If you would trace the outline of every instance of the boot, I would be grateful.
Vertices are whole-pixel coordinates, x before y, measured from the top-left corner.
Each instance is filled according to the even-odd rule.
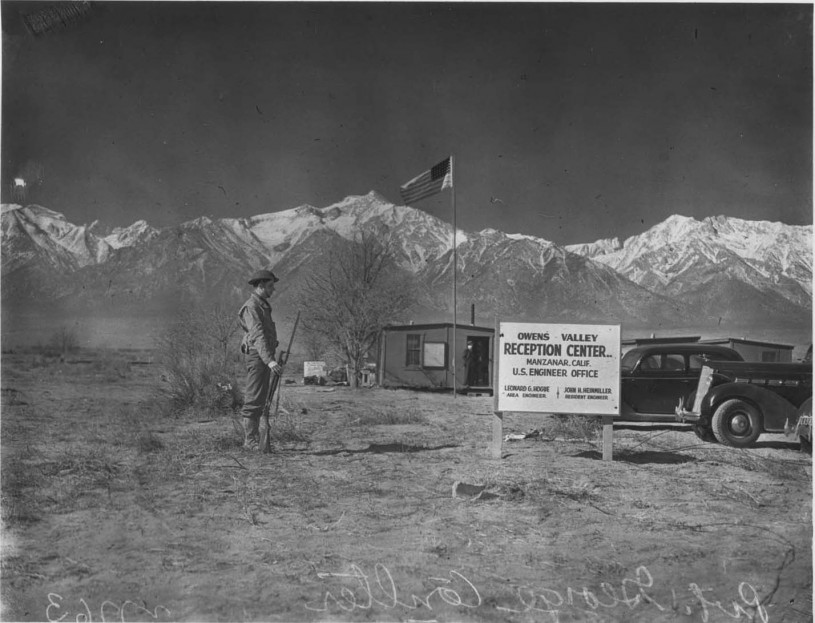
[[[259,418],[255,417],[243,417],[244,441],[244,448],[254,451],[259,450]]]

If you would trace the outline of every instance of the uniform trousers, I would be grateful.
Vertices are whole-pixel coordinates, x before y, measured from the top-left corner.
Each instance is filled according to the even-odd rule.
[[[268,394],[271,378],[271,369],[265,364],[256,351],[252,351],[244,357],[246,369],[246,384],[244,392],[244,404],[241,410],[246,438],[246,442],[259,441],[259,423]]]

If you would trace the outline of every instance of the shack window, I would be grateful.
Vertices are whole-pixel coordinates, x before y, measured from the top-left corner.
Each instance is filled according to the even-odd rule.
[[[421,336],[418,334],[407,334],[406,339],[406,366],[417,366],[421,365]]]
[[[425,342],[424,347],[424,351],[423,368],[431,368],[442,369],[446,368],[446,343],[442,342]]]

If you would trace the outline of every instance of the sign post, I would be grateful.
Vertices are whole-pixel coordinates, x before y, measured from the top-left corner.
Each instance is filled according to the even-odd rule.
[[[492,457],[498,459],[502,458],[503,431],[503,414],[499,408],[499,393],[497,390],[500,376],[501,356],[493,356],[494,365],[493,376],[494,416],[492,420],[492,438],[491,453]],[[494,350],[495,353],[500,353],[501,331],[501,324],[496,320],[495,335],[496,336]]]
[[[613,416],[602,416],[603,424],[603,461],[613,461]]]
[[[620,325],[501,323],[497,327],[498,343],[494,385],[493,456],[501,457],[503,413],[510,411],[519,412],[573,414],[603,417],[603,460],[612,461],[613,416],[620,416]]]
[[[503,428],[503,413],[499,411],[495,411],[494,414],[492,429],[492,451],[491,453],[493,458],[502,458]]]

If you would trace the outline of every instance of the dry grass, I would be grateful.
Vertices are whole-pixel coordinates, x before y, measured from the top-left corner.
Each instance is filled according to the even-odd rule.
[[[573,440],[580,440],[592,442],[597,440],[602,433],[602,422],[600,418],[587,416],[575,415],[556,414],[551,417],[552,420],[547,429],[548,434],[552,436]]]
[[[113,354],[104,356],[100,359],[94,359],[92,364],[90,364],[90,368],[95,374],[102,375],[103,379],[109,381],[115,381],[125,379],[128,377],[131,371],[129,361],[120,355]],[[76,367],[70,366],[69,369]]]
[[[809,464],[799,460],[786,460],[775,457],[763,456],[750,449],[727,448],[719,460],[723,462],[748,472],[753,472],[766,475],[779,482],[797,481],[804,482],[811,480]]]
[[[270,410],[270,437],[273,442],[284,443],[304,443],[310,440],[309,431],[303,426],[303,418],[308,413],[308,409],[302,401],[284,391],[280,396],[280,402],[275,401]]]
[[[35,469],[21,461],[9,461],[4,463],[3,467],[0,471],[0,488],[3,492],[0,496],[3,524],[9,527],[40,521],[43,516],[43,500],[36,492],[44,480],[43,476]]]
[[[417,406],[411,405],[406,408],[394,409],[372,404],[358,404],[348,413],[349,424],[356,426],[397,425],[410,424],[421,424],[427,422],[427,417]]]
[[[139,454],[148,454],[162,450],[165,446],[163,442],[151,431],[147,430],[142,432],[138,435],[136,443]]]
[[[146,396],[158,380],[143,378],[138,393],[125,383],[108,384],[89,370],[86,379],[52,377],[48,395],[38,391],[41,376],[4,388],[2,496],[4,526],[24,536],[27,550],[2,562],[4,584],[16,603],[38,604],[48,592],[73,593],[98,604],[111,597],[111,587],[135,586],[138,599],[150,594],[178,617],[200,620],[475,620],[502,623],[508,615],[495,606],[522,607],[516,595],[519,586],[540,592],[616,585],[645,564],[656,580],[649,594],[668,609],[663,612],[642,603],[589,614],[564,605],[561,620],[670,622],[688,605],[699,621],[702,613],[683,587],[698,582],[711,601],[737,599],[739,582],[750,582],[776,609],[771,620],[804,621],[788,605],[810,609],[802,595],[811,589],[811,507],[808,503],[810,457],[772,446],[740,451],[700,442],[690,433],[615,432],[615,462],[599,461],[600,427],[597,418],[506,418],[518,430],[545,427],[545,435],[507,445],[504,459],[494,460],[484,451],[491,436],[489,401],[391,391],[283,387],[270,456],[243,450],[241,423],[228,415],[191,410],[167,419]],[[357,604],[365,602],[358,583],[324,575],[345,572],[353,562],[366,572],[374,587],[376,570],[389,569],[405,604],[415,594],[425,598],[436,582],[463,590],[451,568],[473,581],[484,601],[478,610],[464,611],[433,597],[434,609],[376,608],[348,613],[335,606],[317,616],[302,604],[321,605],[326,591],[357,590]],[[454,481],[485,484],[492,497],[452,499],[451,486]],[[47,539],[55,530],[61,534],[57,559]],[[543,620],[552,616],[528,611],[517,620]],[[258,604],[259,585],[269,588],[269,601]],[[674,597],[682,610],[670,610]]]

